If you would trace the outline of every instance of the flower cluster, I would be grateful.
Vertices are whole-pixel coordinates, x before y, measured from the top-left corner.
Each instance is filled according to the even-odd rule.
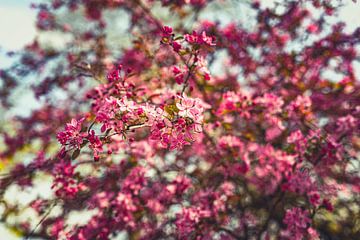
[[[176,99],[176,104],[165,106],[164,110],[159,112],[163,113],[161,118],[154,117],[161,120],[151,126],[151,139],[156,140],[160,140],[161,144],[166,148],[175,149],[175,148],[180,149],[185,145],[191,144],[189,143],[193,141],[193,134],[199,133],[202,131],[203,115],[205,108],[209,108],[209,106],[205,104],[199,99],[195,99],[189,98],[185,96],[184,97],[178,96]]]
[[[61,198],[74,198],[79,191],[84,191],[87,187],[82,183],[77,182],[74,177],[75,171],[74,173],[75,167],[68,161],[63,161],[54,166],[54,182],[52,186],[55,190],[55,195]]]
[[[305,211],[299,208],[295,207],[286,211],[284,222],[287,226],[287,229],[283,232],[283,236],[287,239],[292,239],[299,240],[303,239],[306,235],[307,234],[307,230],[311,221],[309,217],[309,213],[305,210]]]
[[[81,120],[72,119],[71,122],[66,124],[65,130],[58,133],[57,136],[58,141],[63,145],[68,145],[75,148],[79,149],[83,141],[83,139],[86,135],[86,133],[81,132],[82,128],[82,125],[81,125],[84,120],[84,118],[79,119]]]
[[[200,34],[199,34],[195,31],[194,30],[192,34],[185,34],[184,37],[187,42],[191,44],[203,45],[214,46],[216,45],[214,37],[210,36],[207,36],[206,32],[204,31]]]

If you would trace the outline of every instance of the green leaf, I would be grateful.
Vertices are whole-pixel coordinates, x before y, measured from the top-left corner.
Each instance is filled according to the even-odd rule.
[[[180,55],[183,56],[189,53],[186,49],[180,49],[179,52]]]
[[[170,104],[172,105],[166,105],[164,108],[164,110],[168,113],[171,118],[172,118],[176,115],[175,114],[179,112],[179,109],[177,108],[175,104]]]
[[[185,38],[182,36],[177,36],[179,37],[175,37],[174,40],[176,41],[177,40],[181,40]]]

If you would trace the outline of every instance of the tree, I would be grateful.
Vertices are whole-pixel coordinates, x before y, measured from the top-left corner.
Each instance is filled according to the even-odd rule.
[[[264,8],[259,1],[153,0],[54,0],[32,6],[38,11],[37,26],[41,36],[16,55],[20,59],[15,65],[2,71],[1,101],[3,109],[11,109],[11,91],[29,77],[36,79],[31,88],[43,105],[28,116],[14,117],[2,126],[3,150],[0,155],[2,163],[9,165],[0,180],[2,202],[1,222],[28,238],[55,239],[111,239],[117,237],[134,239],[360,239],[359,205],[360,85],[352,64],[359,61],[358,46],[360,39],[360,28],[350,34],[344,31],[345,23],[331,21],[342,4],[337,1],[279,1],[271,8]],[[35,192],[37,180],[50,177],[52,194],[46,197],[36,194],[30,203],[21,204],[6,197],[11,188]],[[61,47],[54,47],[40,37],[50,33],[59,35],[66,43]],[[71,223],[70,218],[76,214],[88,219],[83,223]],[[28,209],[35,220],[24,220],[19,216]],[[236,16],[240,9],[247,15]]]

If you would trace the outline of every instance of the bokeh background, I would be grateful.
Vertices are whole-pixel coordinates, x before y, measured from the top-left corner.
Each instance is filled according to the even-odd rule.
[[[50,35],[44,36],[40,36],[36,29],[35,24],[36,12],[29,6],[34,2],[40,2],[40,0],[0,0],[0,69],[5,68],[17,62],[16,57],[10,57],[8,53],[21,50],[26,44],[31,42],[35,38],[42,38],[54,45],[61,45],[65,36]],[[34,109],[41,105],[34,97],[31,91],[28,90],[27,85],[36,79],[28,79],[23,85],[14,90],[13,97],[14,106],[11,111],[6,111],[6,113],[0,109],[0,122],[3,122],[10,117],[16,115],[27,115]],[[346,30],[350,32],[360,26],[360,2],[356,3],[351,1],[344,1],[345,6],[340,12],[336,20],[344,21],[347,25]],[[15,230],[9,229],[0,224],[0,240],[15,240],[23,238]],[[46,183],[39,183],[39,191],[42,194],[50,194],[50,184]],[[29,194],[14,191],[8,194],[10,198],[15,195],[26,202]],[[128,19],[123,18],[117,23],[125,29],[128,23]],[[264,5],[272,6],[275,0],[261,0]],[[357,70],[358,78],[360,78],[360,66],[354,66]],[[213,17],[210,13],[209,17],[205,15],[201,18]],[[245,16],[246,12],[237,16]],[[236,14],[236,10],[231,14]],[[124,36],[125,41],[127,36]]]

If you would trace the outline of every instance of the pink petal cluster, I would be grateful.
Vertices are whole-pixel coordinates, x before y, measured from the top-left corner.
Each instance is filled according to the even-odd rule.
[[[82,118],[80,120],[72,119],[71,122],[66,124],[65,129],[64,131],[58,133],[57,136],[58,141],[63,145],[69,145],[76,148],[80,148],[80,144],[81,145],[86,134],[81,132],[82,126],[82,122],[86,119]]]
[[[311,222],[311,219],[309,218],[309,214],[307,210],[302,210],[301,208],[295,207],[288,210],[287,210],[283,221],[287,226],[286,230],[282,232],[283,237],[286,239],[303,240],[307,233],[307,229],[308,229]]]

